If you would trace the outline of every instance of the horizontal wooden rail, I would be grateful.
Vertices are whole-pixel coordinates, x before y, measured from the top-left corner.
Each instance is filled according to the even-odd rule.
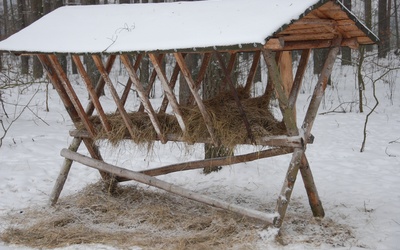
[[[291,148],[274,148],[272,149],[264,150],[242,155],[222,157],[216,158],[193,161],[175,164],[170,165],[141,171],[140,172],[147,175],[152,176],[156,176],[163,175],[175,172],[182,171],[197,169],[202,168],[210,168],[220,166],[226,166],[240,163],[244,162],[248,162],[270,157],[291,153],[295,150]]]
[[[260,146],[283,147],[299,148],[303,148],[305,144],[304,139],[300,136],[289,136],[282,135],[278,136],[267,136],[255,139],[256,145]],[[84,138],[91,138],[88,132],[84,130],[72,130],[68,133],[73,137]],[[168,141],[181,142],[186,142],[182,136],[174,134],[166,134],[165,136]],[[200,141],[196,141],[195,143],[212,143],[211,139],[205,139]],[[244,142],[239,144],[250,145],[254,145],[249,139]],[[312,135],[308,139],[307,144],[312,144],[314,139]],[[125,139],[131,139],[127,135]],[[106,138],[100,138],[103,139],[108,139]],[[158,140],[160,138],[155,138]]]
[[[129,179],[155,187],[180,196],[212,206],[234,212],[245,216],[263,221],[271,224],[278,216],[277,212],[270,214],[243,207],[200,194],[178,186],[144,174],[126,169],[103,162],[80,154],[64,148],[61,152],[61,156],[82,164],[99,170],[104,171],[119,177],[123,177]]]

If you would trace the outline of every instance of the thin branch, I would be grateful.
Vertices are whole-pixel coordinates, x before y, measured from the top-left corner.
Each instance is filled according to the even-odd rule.
[[[4,132],[4,133],[0,138],[0,148],[1,148],[3,141],[3,140],[7,134],[10,128],[13,124],[14,122],[18,120],[20,116],[24,113],[25,109],[30,108],[28,107],[31,102],[38,92],[40,90],[38,89],[32,96],[28,102],[23,108],[20,112],[17,117],[16,117],[9,123],[7,127],[4,124],[2,120],[0,120],[1,125]]]

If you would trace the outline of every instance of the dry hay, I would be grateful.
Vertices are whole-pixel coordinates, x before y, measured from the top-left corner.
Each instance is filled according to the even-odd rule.
[[[236,102],[233,100],[230,92],[223,92],[213,98],[203,102],[210,117],[215,134],[221,145],[231,149],[238,144],[245,144],[248,139],[248,134],[243,119]],[[269,108],[269,99],[265,96],[254,98],[250,98],[241,87],[237,91],[247,119],[250,124],[254,138],[259,138],[265,136],[285,134],[285,128],[284,124],[276,119],[271,112]],[[161,129],[164,135],[174,135],[177,137],[183,137],[188,143],[203,142],[209,140],[209,134],[201,112],[197,105],[180,106],[187,129],[187,132],[184,136],[174,115],[162,113],[155,114],[160,123]],[[137,144],[153,142],[157,137],[151,121],[147,113],[141,112],[133,112],[128,114],[131,121],[132,121],[134,134],[131,139]],[[115,144],[121,140],[129,136],[126,126],[119,113],[107,114],[107,118],[112,128],[109,134],[102,128],[99,116],[93,116],[89,119],[98,129],[97,139],[102,138],[106,138],[111,142]],[[84,129],[83,124],[79,124],[78,129]]]
[[[74,244],[102,244],[122,248],[137,246],[147,249],[226,249],[234,247],[238,249],[252,249],[258,237],[256,231],[261,228],[261,224],[234,214],[164,193],[146,190],[133,186],[120,186],[112,195],[103,189],[104,185],[99,183],[89,186],[77,194],[62,199],[55,208],[30,209],[14,216],[8,216],[7,220],[12,224],[0,236],[1,241],[10,244],[14,244],[37,248],[51,248],[62,247]]]
[[[63,247],[76,244],[101,244],[115,247],[121,249],[130,249],[135,246],[145,249],[248,249],[267,249],[274,246],[278,247],[295,244],[301,244],[310,248],[341,247],[351,247],[359,244],[348,225],[340,224],[329,218],[319,220],[312,217],[308,204],[292,200],[279,236],[263,229],[264,224],[238,215],[217,209],[192,201],[163,192],[158,192],[134,186],[119,186],[111,195],[101,182],[88,186],[78,193],[61,199],[56,207],[34,208],[8,215],[0,219],[9,225],[0,235],[0,240],[8,244],[22,245],[34,248],[45,249]],[[265,239],[264,232],[268,235]],[[270,205],[276,202],[272,201]]]

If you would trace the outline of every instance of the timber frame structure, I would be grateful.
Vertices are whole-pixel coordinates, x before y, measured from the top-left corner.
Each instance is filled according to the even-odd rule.
[[[315,217],[324,217],[324,212],[306,155],[307,144],[313,141],[311,130],[336,58],[342,45],[355,49],[362,45],[377,43],[378,38],[373,34],[349,11],[338,1],[323,0],[319,1],[308,1],[312,3],[297,18],[288,23],[284,23],[267,36],[262,44],[258,43],[238,44],[169,49],[137,50],[114,52],[86,53],[92,57],[101,76],[94,88],[82,61],[82,52],[67,51],[51,52],[22,48],[10,49],[0,42],[0,50],[20,54],[35,55],[40,61],[64,104],[67,111],[75,125],[83,124],[84,129],[70,131],[73,140],[68,149],[62,149],[61,154],[65,160],[51,196],[51,205],[56,203],[66,180],[71,166],[74,161],[99,170],[102,178],[111,185],[115,185],[118,181],[134,180],[213,206],[232,211],[254,218],[260,219],[281,228],[299,170],[308,196],[312,212]],[[248,139],[240,144],[264,145],[269,148],[245,155],[224,157],[177,164],[137,172],[111,165],[104,162],[95,142],[99,127],[92,123],[91,117],[95,114],[99,117],[102,129],[110,133],[111,126],[99,97],[106,86],[114,101],[116,109],[126,127],[127,139],[135,133],[125,103],[133,87],[140,97],[141,105],[137,111],[146,114],[151,121],[158,140],[162,142],[184,140],[181,136],[165,133],[157,114],[164,112],[169,104],[183,134],[187,131],[187,125],[179,103],[173,91],[179,74],[183,75],[191,91],[193,103],[198,106],[210,137],[205,141],[197,141],[196,143],[209,142],[219,146],[219,139],[216,135],[209,115],[199,92],[208,65],[212,56],[216,56],[225,75],[225,85],[230,86],[234,85],[230,76],[235,61],[240,53],[252,54],[253,59],[244,88],[251,89],[259,60],[264,60],[268,68],[269,82],[266,91],[275,91],[286,130],[286,134],[254,138],[236,89],[231,87],[232,99],[236,101],[248,134]],[[262,212],[242,207],[196,193],[158,179],[153,176],[210,166],[220,166],[255,160],[289,153],[293,155],[273,214],[266,214]],[[312,49],[329,48],[329,52],[318,80],[303,122],[299,127],[296,122],[296,102]],[[137,73],[141,60],[146,57],[150,60],[153,70],[150,80],[152,86],[158,77],[164,92],[164,100],[158,110],[149,101],[149,91],[142,86]],[[85,109],[77,95],[73,85],[58,60],[57,54],[70,54],[87,89],[90,99],[89,103]],[[109,74],[118,59],[121,63],[122,70],[126,71],[129,78],[123,91],[119,94]],[[184,58],[187,53],[195,53],[201,55],[201,67],[196,79],[192,76]],[[161,64],[166,57],[173,58],[175,65],[172,74],[168,77]],[[293,73],[291,51],[301,51],[301,56],[294,78]],[[83,142],[91,156],[80,155],[76,152]],[[228,59],[226,63],[222,57],[223,53]],[[107,58],[105,63],[102,58]]]

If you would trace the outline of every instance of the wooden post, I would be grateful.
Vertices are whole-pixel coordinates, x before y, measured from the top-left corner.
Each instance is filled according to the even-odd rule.
[[[63,188],[66,181],[73,162],[72,160],[65,158],[64,162],[61,169],[50,196],[49,205],[54,206],[57,202]],[[69,147],[68,150],[75,152],[77,152],[78,149],[82,141],[81,137],[80,139],[75,137]]]
[[[309,138],[311,129],[321,102],[328,79],[331,73],[337,55],[339,51],[339,46],[331,48],[324,64],[322,72],[315,87],[314,93],[312,98],[302,126],[306,139]],[[298,149],[296,148],[293,154],[282,189],[277,202],[276,210],[279,215],[274,221],[274,226],[279,228],[282,224],[293,189],[295,183],[299,168],[302,164],[305,165],[303,161],[305,149]],[[308,192],[310,202],[314,214],[314,209],[317,214],[323,215],[323,210],[321,211],[322,207],[316,189],[309,166],[308,168],[303,166],[303,172],[302,174],[305,185]],[[310,191],[316,191],[312,194]]]
[[[37,55],[45,71],[53,84],[63,103],[71,119],[75,125],[78,120],[79,122],[79,117],[75,108],[68,96],[60,80],[57,75],[56,70],[51,63],[51,62],[46,55]],[[64,184],[66,180],[72,161],[65,159],[61,171],[53,189],[50,203],[54,205],[57,201],[62,190]],[[82,139],[78,138],[71,143],[70,148],[74,150],[78,148],[82,140],[83,141],[90,154],[93,158],[101,160],[102,158],[100,153],[98,149],[90,138],[84,138]],[[104,172],[100,172],[102,178],[108,182],[111,188],[113,188],[115,184],[113,176],[108,174]],[[93,104],[90,102],[87,108],[87,114],[91,114],[93,111]],[[95,90],[100,91],[101,86]],[[112,60],[108,61],[112,63]]]
[[[61,152],[62,156],[85,165],[102,171],[106,171],[114,175],[137,181],[138,182],[146,184],[150,186],[156,187],[171,193],[196,201],[215,207],[238,213],[245,216],[263,221],[269,223],[278,215],[276,214],[268,214],[248,208],[244,208],[234,204],[226,202],[191,191],[175,185],[141,173],[122,168],[100,161],[90,158],[64,148]]]

